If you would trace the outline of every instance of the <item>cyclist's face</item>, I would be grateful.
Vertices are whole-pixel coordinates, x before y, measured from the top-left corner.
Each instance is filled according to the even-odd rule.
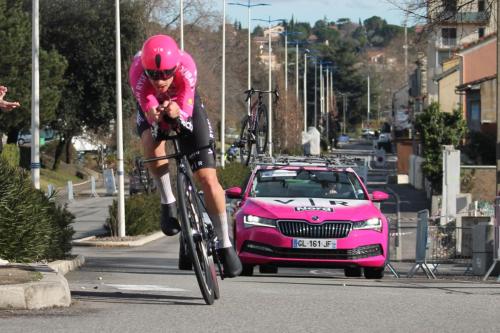
[[[172,83],[173,79],[173,76],[165,80],[157,80],[149,79],[152,85],[153,85],[157,92],[162,93],[166,93],[168,89]]]

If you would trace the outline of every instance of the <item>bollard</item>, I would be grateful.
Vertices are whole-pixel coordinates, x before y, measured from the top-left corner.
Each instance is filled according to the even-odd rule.
[[[54,194],[55,189],[53,185],[52,184],[48,184],[47,187],[47,197],[50,199]]]
[[[72,181],[68,181],[67,183],[68,193],[68,199],[69,201],[73,201],[74,200],[73,185]]]
[[[96,181],[94,176],[91,176],[91,192],[90,196],[93,197],[99,197],[99,196],[96,191]]]

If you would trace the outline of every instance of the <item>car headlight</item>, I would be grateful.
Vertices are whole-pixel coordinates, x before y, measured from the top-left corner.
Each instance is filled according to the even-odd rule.
[[[258,226],[265,227],[269,227],[276,228],[276,220],[264,218],[256,216],[250,215],[245,215],[243,219],[244,225],[246,228]]]
[[[379,218],[374,217],[363,221],[355,222],[353,224],[353,229],[356,230],[374,230],[380,232],[382,231],[382,220]]]

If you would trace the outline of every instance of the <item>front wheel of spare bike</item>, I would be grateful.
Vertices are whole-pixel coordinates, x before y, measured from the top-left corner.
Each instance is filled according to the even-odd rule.
[[[268,137],[268,114],[266,105],[262,104],[258,110],[258,116],[256,130],[256,148],[257,154],[264,154],[266,153]]]
[[[250,127],[252,122],[249,122],[250,117],[246,116],[242,124],[240,135],[240,162],[245,165],[249,164],[252,152],[253,140]]]
[[[213,304],[215,300],[219,295],[217,276],[211,247],[206,228],[203,219],[203,206],[200,199],[196,193],[196,189],[190,178],[184,173],[179,170],[177,179],[178,197],[180,212],[180,219],[182,230],[182,236],[185,239],[186,247],[191,256],[193,267],[197,280],[199,286],[204,299],[207,304]],[[185,167],[190,168],[186,160]]]

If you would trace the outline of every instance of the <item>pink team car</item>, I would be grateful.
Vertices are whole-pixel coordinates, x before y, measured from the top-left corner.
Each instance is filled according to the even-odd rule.
[[[374,204],[388,199],[386,192],[376,191],[369,194],[363,183],[353,169],[333,167],[325,165],[290,165],[257,166],[253,171],[245,188],[233,187],[226,191],[227,197],[241,200],[234,217],[234,233],[236,248],[243,265],[243,275],[252,275],[254,266],[259,265],[260,273],[277,273],[279,266],[304,267],[343,268],[346,277],[360,277],[363,271],[366,279],[379,279],[383,277],[388,247],[388,221]]]

